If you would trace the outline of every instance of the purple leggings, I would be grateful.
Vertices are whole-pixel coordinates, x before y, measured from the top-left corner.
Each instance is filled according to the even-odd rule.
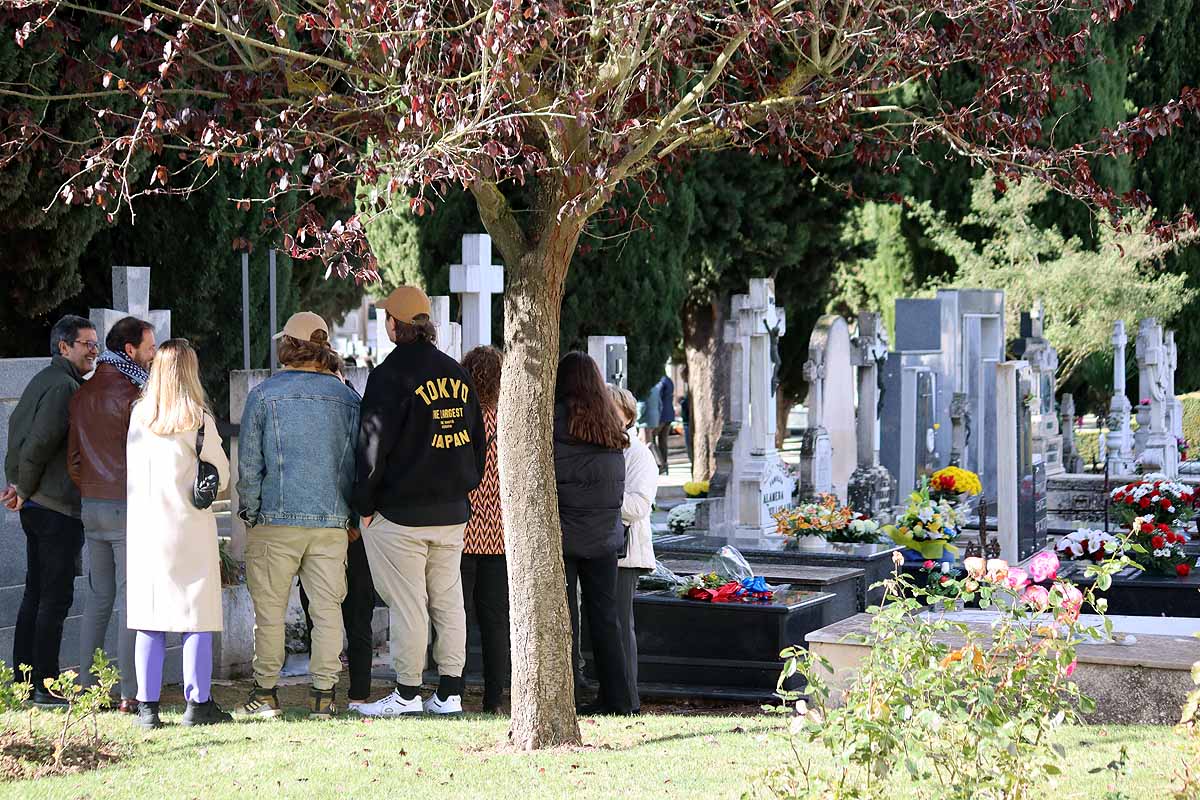
[[[212,633],[208,632],[182,633],[182,653],[185,698],[197,704],[209,701],[212,670]],[[157,702],[161,698],[162,674],[166,650],[166,632],[136,631],[135,662],[138,688],[137,700],[141,702]]]

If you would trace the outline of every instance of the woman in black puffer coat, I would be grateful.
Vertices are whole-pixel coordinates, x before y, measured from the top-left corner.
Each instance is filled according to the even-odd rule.
[[[599,681],[599,692],[596,704],[579,707],[582,713],[631,714],[624,650],[618,628],[616,595],[618,555],[624,544],[624,529],[620,516],[624,490],[625,470],[623,451],[629,445],[624,427],[595,363],[583,352],[570,352],[559,362],[555,393],[554,453],[568,599],[574,639],[578,653],[579,609],[576,594],[577,584],[582,590],[583,611],[587,614],[591,643]]]

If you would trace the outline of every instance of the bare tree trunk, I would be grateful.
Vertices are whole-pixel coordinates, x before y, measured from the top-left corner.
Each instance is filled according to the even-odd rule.
[[[692,415],[691,422],[694,452],[693,480],[710,480],[716,468],[715,448],[728,414],[730,394],[728,354],[724,345],[723,332],[728,295],[723,294],[709,304],[686,304],[683,313],[684,344],[688,370],[688,382],[692,400]]]
[[[559,329],[563,282],[582,227],[571,220],[542,226],[533,246],[503,230],[502,220],[490,219],[481,203],[481,216],[500,246],[508,266],[504,300],[506,352],[499,399],[498,444],[503,522],[505,530],[510,593],[510,627],[512,662],[512,710],[509,735],[515,746],[528,750],[581,743],[575,711],[570,626],[567,605],[552,442],[554,392],[559,346]]]

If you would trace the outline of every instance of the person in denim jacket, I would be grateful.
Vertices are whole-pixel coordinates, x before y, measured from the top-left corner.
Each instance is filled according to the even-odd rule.
[[[330,347],[328,328],[319,315],[302,311],[292,316],[276,339],[283,370],[253,389],[247,397],[239,438],[239,514],[248,527],[246,551],[246,580],[255,611],[254,686],[240,712],[251,716],[276,717],[282,715],[275,689],[284,659],[284,620],[293,579],[299,576],[307,593],[313,627],[310,669],[312,683],[310,716],[321,718],[334,714],[334,690],[339,675],[343,633],[340,607],[346,593],[347,538],[358,534],[352,529],[349,499],[355,476],[355,448],[360,416],[360,398],[336,376],[341,360]]]

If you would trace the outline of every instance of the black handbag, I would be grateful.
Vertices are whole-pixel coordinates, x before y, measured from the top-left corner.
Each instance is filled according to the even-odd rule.
[[[219,474],[215,466],[201,458],[205,426],[203,422],[197,433],[195,448],[197,455],[197,476],[193,487],[192,498],[193,505],[199,509],[208,509],[216,499],[219,489]]]
[[[623,543],[617,555],[618,559],[623,559],[628,556],[630,543],[631,531],[630,526],[623,526]]]

